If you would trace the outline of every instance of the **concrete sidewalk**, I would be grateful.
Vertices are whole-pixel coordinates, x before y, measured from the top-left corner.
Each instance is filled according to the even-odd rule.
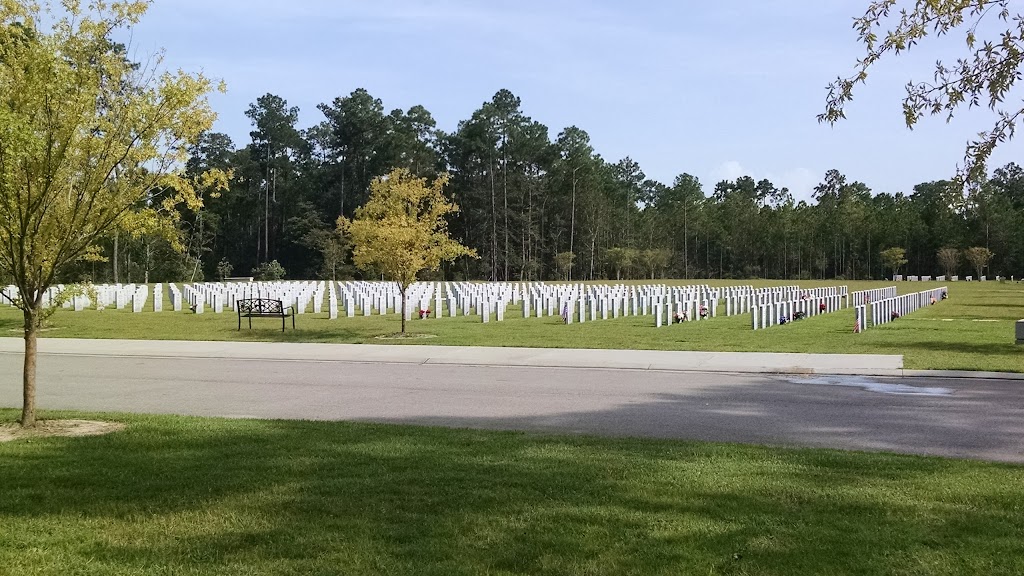
[[[904,376],[903,357],[899,355],[860,355],[624,350],[430,346],[414,345],[361,345],[341,344],[132,340],[101,340],[44,338],[39,340],[39,353],[44,354],[170,358],[217,358],[295,361],[461,365],[477,366],[594,368],[699,372],[861,375],[888,376]],[[23,353],[23,340],[16,338],[0,338],[0,353]]]

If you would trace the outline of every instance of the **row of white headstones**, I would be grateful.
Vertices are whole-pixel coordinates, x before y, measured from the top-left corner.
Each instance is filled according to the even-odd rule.
[[[800,311],[809,317],[873,303],[875,324],[889,322],[889,312],[898,307],[901,315],[920,308],[909,304],[913,298],[922,303],[932,296],[946,292],[944,287],[898,298],[896,286],[852,292],[845,286],[804,289],[796,285],[755,289],[751,286],[728,287],[645,285],[609,285],[463,282],[459,283],[416,283],[407,288],[405,318],[442,318],[446,307],[450,316],[478,316],[482,323],[504,320],[508,307],[519,305],[524,318],[559,315],[567,323],[605,320],[622,316],[654,316],[657,328],[682,321],[715,318],[721,301],[726,317],[751,312],[753,330],[770,327]],[[331,320],[338,318],[342,302],[347,317],[355,317],[357,308],[364,316],[400,311],[401,293],[397,284],[385,282],[355,282],[327,283],[321,282],[280,283],[208,284],[185,286],[186,294],[192,309],[201,313],[205,302],[210,302],[217,313],[222,311],[221,302],[227,301],[232,310],[237,299],[260,297],[292,302],[297,313],[303,314],[312,302],[313,313],[321,313],[326,292]]]
[[[855,302],[854,308],[855,316],[855,331],[862,332],[868,329],[869,325],[874,326],[886,324],[891,322],[898,318],[940,301],[948,292],[948,287],[943,287],[902,295],[897,295],[895,287],[889,288],[877,298],[870,297],[861,299]]]
[[[855,331],[862,332],[870,326],[882,325],[937,302],[948,294],[948,287],[941,287],[898,296],[897,286],[850,292],[849,295],[827,294],[823,297],[808,290],[797,300],[784,300],[763,304],[752,309],[752,326],[754,330],[762,329],[792,320],[796,312],[802,312],[806,317],[841,309],[844,299],[854,311]]]
[[[775,325],[788,323],[796,318],[796,314],[800,313],[806,318],[839,311],[848,305],[850,294],[846,286],[786,291],[780,297],[760,303],[750,309],[752,330],[761,330]]]
[[[938,276],[934,277],[928,276],[910,276],[896,275],[894,277],[894,281],[905,281],[914,282],[918,281],[927,282],[931,281],[942,282],[950,281],[955,282],[959,281],[959,276]],[[972,282],[975,278],[972,276],[966,276],[965,279],[968,282]],[[987,276],[981,276],[978,280],[983,282],[987,281]],[[1001,281],[1006,279],[1001,276],[996,276],[996,281]]]
[[[90,287],[57,285],[49,288],[42,295],[42,307],[48,308],[60,302],[62,308],[78,311],[89,309],[101,310],[111,307],[118,309],[126,309],[129,305],[134,312],[144,312],[150,293],[148,285],[124,284],[126,285],[90,285]],[[10,285],[0,290],[0,299],[13,307],[19,295],[17,287]],[[153,311],[160,311],[162,307],[162,285],[153,285]],[[72,294],[64,294],[69,290]]]
[[[803,308],[809,315],[840,310],[848,295],[846,286],[806,289],[795,286],[760,288],[749,286],[711,287],[706,285],[672,286],[660,284],[628,285],[462,282],[426,282],[409,285],[406,294],[406,318],[440,318],[444,316],[478,316],[481,322],[503,321],[510,306],[519,306],[524,317],[560,316],[566,323],[593,321],[626,316],[653,316],[655,326],[660,327],[684,321],[716,318],[722,312],[726,317],[752,312],[754,330],[772,325],[780,310],[790,313]],[[198,314],[236,309],[236,302],[241,299],[263,298],[280,300],[297,314],[321,313],[326,305],[331,319],[337,319],[343,309],[346,316],[397,313],[401,308],[401,292],[397,284],[388,282],[282,281],[278,282],[222,283],[167,284],[168,297],[174,312],[186,307]],[[64,301],[62,306],[77,311],[112,307],[142,312],[150,298],[150,287],[146,285],[92,285]],[[152,285],[152,312],[163,311],[163,284]],[[47,291],[43,299],[45,307],[57,301],[65,286],[57,286]],[[17,296],[17,288],[9,285],[2,293],[10,300]]]

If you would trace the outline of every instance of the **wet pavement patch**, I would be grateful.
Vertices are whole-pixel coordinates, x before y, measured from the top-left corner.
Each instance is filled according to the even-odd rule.
[[[862,388],[867,391],[884,394],[926,396],[950,396],[954,394],[952,389],[937,387],[921,387],[886,381],[882,381],[860,376],[818,376],[814,377],[799,377],[789,378],[788,381],[795,384],[810,385],[822,385],[852,387]]]

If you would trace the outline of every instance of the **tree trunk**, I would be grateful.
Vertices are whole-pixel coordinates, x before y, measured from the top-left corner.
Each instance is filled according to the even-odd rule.
[[[496,193],[494,171],[494,160],[492,155],[489,172],[491,199],[491,253],[490,264],[491,268],[490,275],[490,281],[498,281],[498,276],[497,272],[498,268],[497,258],[498,250],[497,219],[496,206]]]
[[[269,249],[269,216],[270,190],[269,173],[268,175],[266,183],[265,203],[264,226],[264,262],[269,262],[270,258]],[[269,154],[269,148],[268,150],[268,156]]]
[[[24,313],[24,337],[25,343],[23,381],[23,407],[21,421],[21,426],[27,428],[34,427],[36,423],[36,404],[35,400],[36,384],[37,342],[37,319],[40,311],[35,303],[26,303],[29,307]]]
[[[867,275],[868,273],[867,279],[869,280],[873,279],[872,269],[871,262],[871,239],[870,234],[867,239],[867,244],[868,248],[867,253]]]
[[[684,202],[684,266],[684,278],[689,279],[690,277],[688,263],[688,258],[689,254],[688,249],[688,211],[687,206]]]
[[[573,175],[571,211],[570,232],[569,252],[574,254],[574,242],[575,220],[576,190],[576,186],[577,182],[575,176],[575,170]],[[571,281],[572,277],[572,265],[570,264],[568,275],[568,280]]]
[[[113,280],[114,284],[119,284],[119,269],[118,271],[119,253],[118,249],[119,247],[119,235],[117,231],[115,232],[113,243],[113,256],[112,260],[113,266]]]
[[[400,286],[401,294],[401,333],[405,335],[406,329],[406,286]]]
[[[596,244],[596,231],[592,235],[590,262],[590,280],[594,279],[595,262]]]
[[[531,265],[528,280],[533,280],[533,276],[534,272],[532,266],[534,258],[534,237],[533,216],[532,212],[533,208],[533,202],[532,185],[528,189],[528,203],[527,226],[527,242],[528,246],[527,251],[527,256],[524,257],[524,264],[528,261]]]
[[[506,148],[507,144],[505,135],[503,135],[502,152],[503,192],[503,234],[504,238],[503,251],[503,275],[502,280],[507,282],[509,279],[509,265],[508,261],[509,249],[508,201],[507,156]]]
[[[256,247],[255,262],[257,266],[261,262],[260,257],[262,249],[262,232],[260,228],[261,224],[257,222],[257,226],[255,227]],[[187,258],[186,261],[187,264]]]

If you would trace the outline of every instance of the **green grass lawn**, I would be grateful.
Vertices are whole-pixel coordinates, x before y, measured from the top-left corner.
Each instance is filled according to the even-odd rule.
[[[475,317],[416,320],[409,323],[409,331],[433,334],[436,338],[411,341],[415,344],[677,350],[900,354],[905,355],[905,367],[913,369],[944,369],[1024,372],[1024,354],[1014,343],[1014,322],[1024,317],[1024,284],[991,282],[949,283],[949,300],[863,334],[852,334],[853,314],[850,310],[757,332],[751,331],[749,315],[656,328],[652,317],[632,317],[565,326],[557,316],[523,320],[520,308],[511,308],[504,322],[483,324]],[[274,319],[254,321],[254,330],[236,331],[237,320],[233,313],[196,315],[187,311],[137,314],[109,309],[99,312],[60,312],[51,318],[52,330],[43,334],[48,337],[209,340],[295,341],[349,343],[385,343],[375,337],[399,330],[398,315],[329,319],[326,313],[300,315],[297,330],[282,333]],[[5,307],[0,308],[0,330],[17,337],[21,321],[18,311]],[[899,283],[901,294],[938,286],[933,283]],[[854,290],[893,285],[881,282],[845,282]],[[760,286],[794,284],[795,282],[736,282]],[[840,284],[836,282],[799,282],[801,286],[809,287]]]
[[[518,574],[949,575],[955,574],[1018,575],[1024,572],[1024,469],[1017,466],[897,455],[627,439],[623,440],[360,424],[47,413],[48,417],[104,418],[128,423],[127,430],[104,437],[22,440],[0,444],[0,571],[4,576],[89,574],[116,575],[389,574],[440,575]],[[0,410],[0,421],[14,421],[15,412]]]

